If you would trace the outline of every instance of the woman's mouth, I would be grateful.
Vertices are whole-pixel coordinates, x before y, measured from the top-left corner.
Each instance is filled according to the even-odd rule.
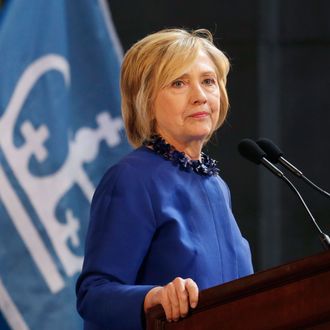
[[[201,119],[209,116],[209,112],[203,111],[199,111],[201,112],[192,113],[194,114],[190,115],[190,117],[198,119]]]

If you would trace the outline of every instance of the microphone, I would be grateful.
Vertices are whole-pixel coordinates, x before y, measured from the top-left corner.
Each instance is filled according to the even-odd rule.
[[[308,184],[314,189],[321,193],[327,197],[330,198],[330,193],[324,190],[311,181],[311,180],[304,176],[304,174],[292,164],[283,157],[283,153],[279,148],[278,146],[274,144],[271,140],[264,138],[257,140],[256,142],[262,149],[266,154],[266,158],[271,162],[274,164],[279,163],[289,170],[298,177],[300,178]]]
[[[245,138],[241,141],[238,146],[239,153],[244,157],[253,162],[257,164],[261,164],[263,165],[274,174],[283,180],[298,197],[300,201],[303,205],[309,216],[314,226],[318,230],[319,237],[325,250],[330,250],[330,240],[329,236],[322,232],[314,217],[308,207],[301,195],[297,189],[289,179],[274,165],[266,159],[266,154],[263,149],[260,148],[257,143],[250,139]]]

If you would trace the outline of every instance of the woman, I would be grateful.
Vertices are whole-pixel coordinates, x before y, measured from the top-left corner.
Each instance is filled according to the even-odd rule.
[[[188,31],[177,29],[161,31],[148,36],[135,44],[127,53],[123,61],[121,75],[122,111],[128,138],[136,149],[109,170],[102,179],[93,198],[83,271],[77,283],[78,309],[85,321],[85,329],[143,329],[143,313],[153,306],[161,303],[169,321],[175,321],[187,315],[189,307],[195,308],[198,301],[198,290],[205,289],[252,273],[250,252],[247,242],[242,238],[230,208],[230,195],[227,186],[219,176],[215,161],[202,153],[202,148],[214,132],[224,121],[229,106],[225,87],[229,64],[224,54],[214,46],[210,32],[206,30]]]

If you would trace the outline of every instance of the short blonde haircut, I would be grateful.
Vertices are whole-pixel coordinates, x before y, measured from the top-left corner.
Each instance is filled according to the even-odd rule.
[[[136,43],[129,49],[124,58],[121,70],[121,85],[122,113],[129,142],[135,147],[141,146],[145,140],[150,138],[155,133],[155,121],[153,111],[153,105],[157,91],[163,88],[175,79],[181,76],[185,71],[195,60],[200,50],[205,51],[213,62],[215,66],[220,92],[220,113],[218,122],[214,130],[207,139],[209,139],[216,129],[220,128],[226,117],[229,105],[226,87],[226,80],[230,65],[227,57],[214,45],[212,35],[207,29],[201,29],[190,32],[182,29],[166,29],[149,35]]]

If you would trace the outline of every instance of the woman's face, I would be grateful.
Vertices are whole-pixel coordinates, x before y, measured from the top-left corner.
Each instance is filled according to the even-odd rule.
[[[207,137],[213,132],[218,121],[220,109],[220,92],[215,67],[212,61],[205,52],[200,51],[196,59],[181,77],[176,78],[170,84],[159,90],[156,96],[153,109],[156,121],[156,130],[167,142],[177,147],[189,144],[195,141],[204,142]]]

